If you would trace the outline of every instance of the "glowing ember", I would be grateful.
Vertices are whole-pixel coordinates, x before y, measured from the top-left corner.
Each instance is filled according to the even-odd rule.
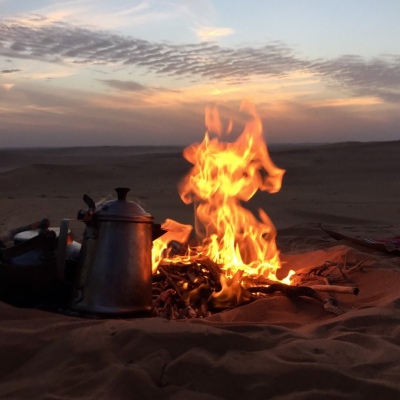
[[[258,218],[250,211],[242,206],[240,202],[246,202],[259,190],[275,193],[280,190],[283,176],[285,171],[275,166],[271,160],[264,140],[261,120],[252,104],[244,102],[240,110],[250,115],[242,134],[233,142],[222,141],[222,124],[216,107],[206,108],[206,125],[207,129],[203,142],[191,145],[185,149],[183,155],[194,166],[179,185],[179,192],[182,200],[187,204],[195,203],[195,226],[197,238],[202,239],[202,245],[192,249],[197,255],[206,256],[218,264],[225,274],[221,279],[222,290],[212,296],[226,303],[235,298],[240,302],[240,283],[242,276],[251,275],[261,276],[267,279],[277,280],[276,273],[280,266],[279,252],[275,243],[276,229],[263,209],[258,209]],[[163,228],[169,230],[169,238],[164,236],[156,241],[153,252],[153,273],[157,268],[158,263],[162,258],[161,251],[167,247],[170,240],[186,243],[190,230],[188,225],[177,226],[179,233],[178,237],[174,234],[175,222],[167,227],[164,223]],[[196,258],[188,254],[186,258],[174,257],[182,263]],[[229,134],[232,128],[231,122],[225,134]],[[290,284],[289,276],[282,281]]]

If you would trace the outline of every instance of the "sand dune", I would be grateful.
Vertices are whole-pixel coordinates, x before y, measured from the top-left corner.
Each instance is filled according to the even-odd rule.
[[[298,270],[305,267],[319,266],[328,261],[363,261],[362,268],[350,273],[351,284],[360,287],[359,296],[336,295],[344,314],[336,316],[326,311],[320,302],[305,298],[293,300],[278,294],[201,320],[171,321],[156,318],[125,320],[100,320],[84,319],[32,309],[22,309],[0,302],[0,399],[129,399],[291,399],[397,399],[400,393],[400,258],[342,240],[336,241],[320,228],[319,224],[354,237],[388,237],[400,234],[400,142],[378,143],[345,143],[312,147],[282,148],[271,152],[274,163],[287,170],[281,192],[275,195],[258,193],[248,207],[254,210],[261,206],[268,213],[278,229],[277,241],[284,268]],[[47,216],[55,227],[63,217],[75,217],[77,211],[84,206],[82,196],[85,192],[97,200],[113,195],[113,189],[118,186],[131,187],[130,199],[137,201],[161,223],[166,217],[193,224],[193,209],[182,203],[175,187],[190,167],[176,148],[106,148],[0,150],[0,233]]]

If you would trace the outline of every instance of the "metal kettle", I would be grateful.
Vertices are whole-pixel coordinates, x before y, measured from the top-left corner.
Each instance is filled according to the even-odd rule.
[[[126,196],[130,188],[116,188],[118,199],[106,202],[97,206],[89,196],[84,195],[84,200],[88,206],[88,210],[81,210],[78,214],[78,219],[83,221],[86,225],[73,286],[73,294],[69,304],[70,309],[84,314],[92,314],[105,317],[119,316],[124,317],[150,315],[152,308],[152,269],[151,260],[152,240],[165,233],[153,223],[154,218],[136,203],[126,200]]]

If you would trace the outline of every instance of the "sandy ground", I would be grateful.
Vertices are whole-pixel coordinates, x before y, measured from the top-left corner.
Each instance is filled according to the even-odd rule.
[[[360,287],[359,296],[337,295],[338,303],[345,312],[338,316],[329,313],[315,300],[303,298],[293,301],[282,295],[276,295],[201,320],[178,322],[156,318],[125,320],[97,320],[76,318],[29,308],[18,308],[0,301],[0,399],[129,399],[297,399],[396,399],[400,393],[400,258],[342,240],[336,241],[319,228],[320,223],[326,228],[354,237],[389,237],[400,235],[400,142],[383,143],[346,143],[333,145],[286,148],[270,152],[274,162],[286,170],[282,190],[276,194],[258,193],[249,206],[253,211],[260,207],[268,213],[278,229],[277,241],[284,267],[295,269],[322,265],[325,261],[363,261],[363,268],[351,274],[351,284]],[[170,218],[185,223],[193,223],[193,208],[182,203],[177,192],[177,183],[190,168],[178,148],[100,148],[0,150],[0,233],[47,216],[56,227],[63,218],[75,218],[77,211],[85,206],[81,197],[85,192],[97,201],[114,196],[113,189],[118,186],[131,187],[129,199],[138,202],[160,222]]]

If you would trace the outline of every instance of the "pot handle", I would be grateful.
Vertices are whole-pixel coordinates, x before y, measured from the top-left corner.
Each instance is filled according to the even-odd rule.
[[[68,238],[69,228],[69,224],[72,219],[64,219],[61,221],[60,228],[57,250],[57,276],[59,280],[65,281],[65,264]]]

